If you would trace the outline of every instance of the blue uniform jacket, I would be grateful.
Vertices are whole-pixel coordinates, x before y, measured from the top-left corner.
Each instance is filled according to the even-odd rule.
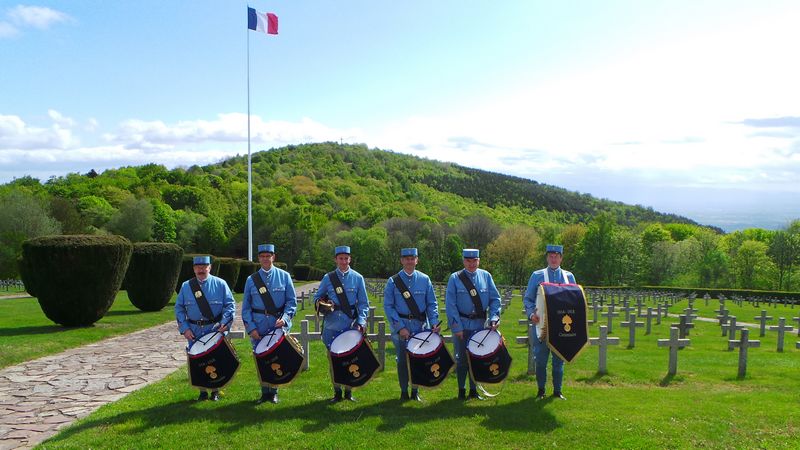
[[[411,314],[407,302],[397,288],[392,276],[387,282],[384,292],[384,306],[385,314],[389,322],[391,331],[395,334],[405,327],[412,334],[427,328],[425,322],[418,320],[401,318],[399,314],[407,315]],[[426,314],[428,326],[432,327],[439,322],[438,305],[430,278],[425,274],[415,270],[410,277],[402,269],[399,274],[412,296],[420,311]]]
[[[460,314],[468,315],[476,312],[471,298],[468,291],[458,276],[460,271],[451,274],[446,289],[446,313],[450,328],[454,333],[465,330],[478,330],[484,328],[485,324],[484,320],[479,318],[472,319],[464,318]],[[487,317],[489,322],[499,322],[500,304],[500,295],[490,273],[482,269],[478,269],[473,273],[466,272],[477,289],[484,310],[488,309]]]
[[[576,283],[575,277],[572,273],[560,268],[554,269],[547,268],[536,270],[531,274],[523,300],[527,318],[529,319],[535,308],[538,289],[539,285],[546,281],[553,283],[565,284]]]
[[[235,316],[235,304],[232,292],[225,281],[210,274],[205,281],[201,283],[201,288],[214,315],[222,313],[221,324],[228,324],[229,328]],[[187,280],[182,285],[176,300],[174,310],[180,333],[183,334],[187,329],[191,329],[193,334],[198,337],[211,331],[214,324],[201,326],[189,323],[189,320],[207,320],[201,313],[194,295]]]
[[[283,313],[280,318],[285,322],[284,333],[289,332],[297,307],[296,294],[291,277],[288,272],[273,266],[268,272],[261,268],[256,272],[268,289],[275,305],[279,310],[283,307]],[[256,329],[262,335],[275,326],[277,318],[271,315],[252,312],[255,309],[265,310],[265,306],[251,275],[246,281],[242,306],[242,318],[247,334]]]
[[[369,311],[369,303],[363,276],[351,268],[345,275],[337,268],[335,271],[341,282],[355,317],[355,322],[362,327],[366,325],[366,321]],[[339,299],[329,279],[327,273],[321,281],[317,292],[314,297],[315,303],[325,294],[336,306],[334,311],[326,316],[324,322],[324,328],[334,330],[343,330],[351,328],[353,320],[346,315],[341,309]]]

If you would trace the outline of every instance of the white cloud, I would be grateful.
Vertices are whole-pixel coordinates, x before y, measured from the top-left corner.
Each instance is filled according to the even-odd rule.
[[[20,26],[24,26],[33,27],[39,29],[47,29],[53,24],[71,21],[71,17],[65,13],[47,7],[18,5],[9,10],[7,14],[11,21]]]
[[[7,152],[11,150],[22,150],[29,149],[33,150],[46,149],[63,149],[74,145],[78,142],[74,138],[71,130],[55,123],[48,128],[37,127],[26,124],[20,117],[13,115],[0,115],[0,152]]]
[[[6,22],[0,22],[0,38],[7,38],[15,36],[19,33],[18,29],[11,24]]]

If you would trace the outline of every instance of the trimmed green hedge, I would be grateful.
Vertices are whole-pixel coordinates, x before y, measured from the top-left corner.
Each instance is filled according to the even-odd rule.
[[[171,243],[135,243],[123,285],[132,304],[142,311],[158,311],[168,304],[173,294],[173,289],[178,279],[182,260],[183,248]]]
[[[243,293],[245,284],[248,277],[253,273],[257,271],[261,264],[246,260],[240,260],[240,268],[239,275],[233,290],[236,293]]]
[[[295,280],[304,281],[317,281],[322,279],[322,278],[327,272],[321,269],[311,266],[307,264],[296,264],[293,269],[293,276]]]
[[[216,260],[217,271],[216,271],[215,275],[225,280],[231,290],[235,287],[240,271],[240,261],[237,259],[226,257],[221,257]]]
[[[111,306],[124,278],[133,247],[130,241],[120,236],[70,235],[68,236],[44,236],[24,241],[22,248],[23,267],[27,265],[24,283],[34,287],[41,308],[48,319],[65,326],[83,326],[90,325],[102,318]]]
[[[18,271],[25,287],[26,292],[32,296],[37,298],[35,282],[35,278],[32,274],[33,270],[30,264],[20,256],[17,260],[18,267]]]

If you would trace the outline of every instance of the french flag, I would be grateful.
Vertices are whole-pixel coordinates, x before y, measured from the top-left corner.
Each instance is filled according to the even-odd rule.
[[[248,29],[256,31],[276,35],[278,34],[278,17],[272,13],[262,13],[257,11],[253,8],[248,7]]]

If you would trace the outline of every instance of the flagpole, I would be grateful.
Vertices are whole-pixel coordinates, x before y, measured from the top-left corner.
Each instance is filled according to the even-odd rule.
[[[249,29],[246,29],[247,37],[247,114],[248,120],[247,124],[248,144],[248,260],[252,262],[253,261],[252,226],[252,173],[251,150],[250,112],[250,73],[249,50]]]

